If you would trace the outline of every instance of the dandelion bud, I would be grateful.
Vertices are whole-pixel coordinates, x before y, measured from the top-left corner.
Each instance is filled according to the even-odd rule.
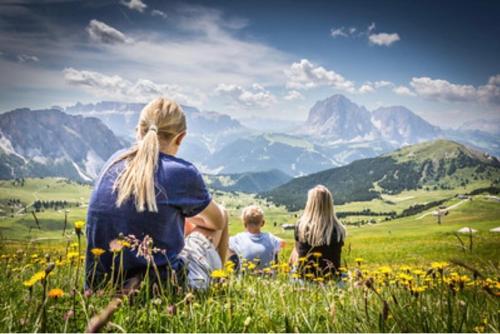
[[[167,306],[167,314],[172,315],[170,316],[176,315],[177,309],[175,304],[171,304]]]
[[[52,261],[50,264],[49,262],[45,270],[46,275],[48,275],[55,267],[55,265]]]

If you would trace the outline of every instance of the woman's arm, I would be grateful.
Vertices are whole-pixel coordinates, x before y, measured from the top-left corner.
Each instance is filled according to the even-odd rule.
[[[197,226],[212,230],[220,230],[224,229],[225,225],[226,217],[226,211],[223,207],[218,205],[213,199],[206,208],[196,216],[189,218],[189,222]]]
[[[296,249],[295,244],[290,255],[289,262],[290,265],[293,265],[297,263],[298,261],[298,253]]]

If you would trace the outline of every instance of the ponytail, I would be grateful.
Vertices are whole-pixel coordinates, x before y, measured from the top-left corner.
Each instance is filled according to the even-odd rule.
[[[125,167],[115,181],[113,188],[117,193],[116,204],[118,208],[133,196],[138,213],[146,210],[152,212],[158,212],[155,189],[155,174],[158,167],[158,163],[160,147],[160,135],[167,140],[171,140],[175,135],[185,130],[186,126],[184,114],[175,102],[160,98],[153,101],[143,109],[137,130],[138,140],[137,144],[117,158],[115,162],[122,160],[126,161]]]

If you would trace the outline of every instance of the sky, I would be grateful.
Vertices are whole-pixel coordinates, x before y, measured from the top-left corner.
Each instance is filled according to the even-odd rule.
[[[380,106],[403,105],[428,121],[444,128],[455,127],[472,120],[499,120],[500,113],[500,1],[193,1],[119,0],[78,1],[59,0],[2,0],[0,6],[0,112],[20,107],[41,108],[103,101],[146,102],[159,95],[170,97],[183,104],[228,114],[237,118],[261,117],[303,121],[314,103],[335,94],[341,94],[372,111]]]

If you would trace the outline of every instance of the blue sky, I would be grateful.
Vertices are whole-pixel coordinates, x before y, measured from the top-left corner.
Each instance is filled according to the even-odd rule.
[[[214,110],[242,118],[255,116],[297,120],[305,120],[309,108],[318,100],[340,92],[371,110],[380,106],[404,105],[426,119],[443,127],[454,127],[472,119],[500,119],[500,24],[500,2],[490,1],[220,1],[181,2],[144,0],[103,1],[55,1],[5,0],[0,5],[0,105],[2,111],[25,106],[35,108],[104,100],[147,101],[156,95],[164,95],[205,110]]]

